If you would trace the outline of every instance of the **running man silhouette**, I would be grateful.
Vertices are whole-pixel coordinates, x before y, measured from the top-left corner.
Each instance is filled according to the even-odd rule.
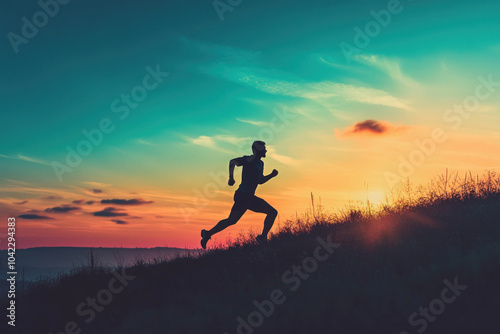
[[[234,195],[234,204],[228,218],[219,221],[213,228],[208,231],[203,229],[201,232],[201,247],[206,250],[206,245],[213,235],[236,223],[243,215],[248,210],[260,213],[264,213],[267,215],[264,221],[263,233],[255,238],[261,245],[267,241],[267,236],[273,224],[278,213],[276,209],[259,197],[255,196],[255,190],[259,184],[263,184],[279,174],[275,168],[267,177],[263,175],[264,164],[261,159],[265,157],[267,150],[263,141],[255,141],[252,145],[253,155],[236,158],[231,160],[229,164],[229,176],[228,185],[233,186],[235,182],[233,175],[235,166],[243,166],[241,183]]]

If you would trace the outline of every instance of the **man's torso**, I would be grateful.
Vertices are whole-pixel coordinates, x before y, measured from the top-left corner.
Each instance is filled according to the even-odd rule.
[[[239,191],[249,194],[254,194],[257,187],[263,175],[263,171],[264,165],[263,161],[259,159],[255,159],[252,161],[248,161],[249,156],[243,156],[244,160],[248,160],[243,163],[242,180],[238,190]]]

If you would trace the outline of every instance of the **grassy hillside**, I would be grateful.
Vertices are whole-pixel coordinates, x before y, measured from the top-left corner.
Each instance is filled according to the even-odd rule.
[[[499,329],[500,233],[500,178],[493,172],[479,178],[468,175],[464,178],[444,176],[433,180],[427,187],[414,187],[406,183],[393,193],[391,203],[376,208],[370,204],[351,206],[339,214],[327,214],[318,206],[309,217],[287,222],[271,239],[268,245],[256,246],[251,237],[234,240],[223,247],[167,262],[140,263],[117,274],[103,268],[83,268],[58,280],[34,283],[23,296],[18,296],[17,333],[60,333],[67,327],[66,333],[107,333],[361,333],[494,333]],[[92,298],[96,298],[96,311],[90,311]],[[122,284],[116,277],[126,275]]]

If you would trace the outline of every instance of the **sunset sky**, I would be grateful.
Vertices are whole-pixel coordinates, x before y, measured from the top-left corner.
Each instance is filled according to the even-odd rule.
[[[0,220],[17,216],[17,248],[48,246],[199,247],[199,229],[209,228],[228,215],[242,170],[236,168],[236,186],[227,186],[228,160],[250,153],[252,140],[261,139],[268,144],[265,175],[277,168],[279,175],[256,191],[280,212],[276,225],[310,208],[310,194],[320,197],[325,208],[335,212],[351,200],[381,201],[394,180],[407,178],[421,184],[448,168],[454,171],[478,173],[500,167],[500,2],[491,0],[471,1],[403,1],[396,7],[393,1],[290,1],[248,0],[219,14],[211,1],[74,1],[60,7],[36,35],[13,47],[9,32],[22,36],[23,16],[30,21],[41,8],[36,0],[2,3],[0,24],[4,35],[0,52],[0,104],[2,113],[0,151]],[[252,228],[260,232],[264,215],[248,212],[237,225],[214,237],[217,243]],[[0,232],[0,249],[6,249],[6,229]],[[74,150],[89,153],[78,159],[67,155]],[[92,144],[84,133],[94,134]]]

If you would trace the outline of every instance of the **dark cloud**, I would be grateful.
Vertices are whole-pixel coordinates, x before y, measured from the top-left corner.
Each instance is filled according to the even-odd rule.
[[[352,127],[351,133],[365,132],[370,132],[378,134],[380,134],[384,133],[388,131],[388,127],[380,122],[375,120],[367,120],[365,121],[356,123],[353,128]]]
[[[94,216],[111,217],[124,216],[128,216],[128,214],[124,212],[116,212],[119,211],[124,211],[124,209],[117,209],[113,207],[106,207],[106,208],[100,211],[94,212],[93,213]]]
[[[12,204],[21,205],[25,204],[29,202],[28,200],[24,200],[24,201],[19,202],[15,202]]]
[[[82,199],[78,199],[80,200],[75,200],[71,202],[74,204],[81,204],[86,200]]]
[[[63,199],[63,198],[59,196],[55,196],[52,195],[48,196],[41,197],[41,199],[46,200],[58,200]]]
[[[152,201],[145,201],[141,198],[136,198],[138,199],[128,199],[130,200],[122,199],[105,199],[101,200],[101,203],[103,204],[107,204],[126,205],[135,205],[150,204],[154,202]]]
[[[18,218],[29,219],[54,219],[51,217],[45,216],[33,214],[21,214],[23,215],[19,215]]]
[[[113,219],[115,220],[111,220],[111,221],[116,223],[117,224],[129,224],[129,223],[123,220]]]
[[[370,135],[386,135],[408,130],[410,128],[407,126],[397,126],[385,121],[369,120],[364,121],[355,123],[355,125],[351,127],[346,128],[342,130],[335,129],[336,136],[341,137],[353,135],[369,134]]]
[[[72,206],[67,204],[63,204],[63,205],[51,208],[49,208],[45,209],[45,212],[56,213],[64,213],[77,210],[80,210],[81,208],[76,206]]]
[[[91,191],[96,194],[99,194],[103,192],[101,189],[92,189]]]
[[[84,203],[88,204],[86,205],[91,205],[95,203],[96,203],[96,201],[90,200]]]

